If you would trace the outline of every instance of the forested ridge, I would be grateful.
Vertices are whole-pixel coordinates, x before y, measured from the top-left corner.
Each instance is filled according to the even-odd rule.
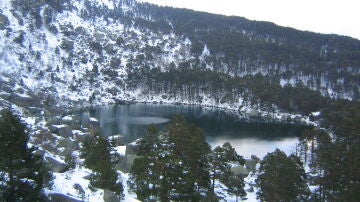
[[[343,91],[351,86],[353,93],[357,94],[359,86],[357,84],[359,79],[360,51],[360,41],[346,36],[327,35],[301,31],[286,27],[281,27],[269,22],[264,22],[252,21],[239,17],[230,17],[192,11],[191,10],[170,8],[161,8],[148,4],[140,4],[138,8],[138,13],[144,13],[157,22],[169,22],[175,33],[189,37],[192,42],[191,51],[198,56],[202,54],[205,44],[210,51],[211,55],[205,60],[207,64],[211,64],[214,70],[218,72],[222,72],[233,75],[243,75],[252,74],[257,71],[269,77],[281,78],[285,79],[296,78],[300,80],[302,84],[313,89],[320,90],[323,85],[319,83],[319,80],[325,78],[332,83],[337,83],[333,79],[341,77],[345,79],[343,84],[333,88],[343,88]],[[164,32],[168,32],[170,28],[166,29],[162,26],[147,24],[142,24],[140,20],[139,25]],[[312,79],[302,80],[300,77],[309,77]],[[195,65],[195,68],[199,68],[205,65]]]
[[[105,8],[100,9],[89,4],[87,9],[93,12],[84,12],[84,16],[89,18],[102,17],[113,18],[121,21],[128,25],[134,26],[142,30],[149,30],[160,33],[171,33],[188,38],[191,42],[191,52],[194,57],[184,60],[191,68],[204,70],[209,68],[213,71],[238,76],[261,74],[278,82],[282,80],[291,85],[303,85],[309,88],[320,92],[324,95],[334,97],[350,97],[358,100],[359,90],[360,44],[359,40],[344,36],[316,33],[296,30],[288,27],[282,27],[270,22],[251,21],[241,17],[231,16],[225,16],[183,9],[164,7],[129,0],[123,2],[112,11]],[[161,53],[160,48],[146,49],[145,59],[151,59],[156,54]],[[122,10],[121,4],[135,9],[131,12]],[[203,55],[207,47],[210,55]],[[168,65],[162,68],[169,69],[173,65]],[[329,92],[326,88],[331,88],[335,93]]]
[[[307,89],[303,84],[296,87],[289,86],[281,87],[276,81],[259,74],[254,76],[237,77],[233,77],[223,73],[216,73],[210,70],[205,71],[193,69],[182,69],[178,68],[163,72],[158,69],[153,69],[149,70],[143,69],[138,69],[130,72],[128,78],[128,87],[136,89],[140,86],[145,89],[145,93],[156,94],[173,97],[181,97],[195,103],[202,104],[202,95],[206,94],[215,100],[216,103],[237,103],[240,99],[244,98],[243,103],[250,103],[254,105],[259,104],[263,110],[276,110],[278,106],[282,110],[295,113],[300,113],[304,115],[308,115],[312,112],[322,110],[330,104],[331,99],[323,97],[319,92]]]

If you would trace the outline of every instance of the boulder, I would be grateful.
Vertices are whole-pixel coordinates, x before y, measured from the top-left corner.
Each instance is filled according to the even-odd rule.
[[[72,152],[79,149],[79,146],[77,142],[73,141],[69,138],[65,138],[60,140],[57,146],[60,147],[64,147],[65,149],[61,154],[64,156],[71,154]]]
[[[52,117],[48,117],[47,120],[47,125],[51,130],[52,132],[56,130],[58,129],[55,129],[51,126],[54,125],[61,125],[61,120],[60,116],[50,116]]]
[[[72,52],[72,51],[74,48],[74,42],[70,40],[68,40],[64,38],[63,37],[61,44],[60,43],[60,48],[61,48],[67,51],[68,52]]]
[[[44,156],[45,152],[45,151],[41,149],[38,149],[34,151],[36,152],[32,153],[36,156],[40,156],[40,157]]]
[[[103,198],[104,202],[119,202],[120,200],[119,196],[115,193],[107,189],[105,189],[104,192]]]
[[[51,129],[52,132],[57,134],[58,135],[62,137],[72,137],[73,135],[72,128],[70,126],[66,125],[52,125],[50,129]]]
[[[74,117],[70,115],[68,115],[61,118],[61,124],[71,125],[74,120]]]
[[[126,167],[125,165],[126,170],[129,170],[129,172],[131,168],[135,159],[139,157],[136,155],[126,155],[125,157]]]
[[[84,131],[86,132],[78,130],[73,130],[73,132],[75,136],[76,141],[81,142],[79,143],[84,143],[86,141],[90,141],[92,137],[89,132],[90,131]]]
[[[68,125],[75,129],[76,127],[76,129],[80,129],[81,127],[81,121],[79,117],[78,116],[68,115],[63,117],[62,117],[60,122],[62,123],[60,124]]]
[[[0,13],[0,30],[2,30],[6,29],[6,28],[10,23],[9,19],[7,18],[8,17]]]
[[[245,165],[246,169],[250,171],[254,171],[256,168],[257,161],[252,159],[246,159],[245,161]]]
[[[76,184],[73,185],[73,187],[77,192],[78,194],[82,196],[83,199],[85,195],[85,192],[81,185],[76,183]]]
[[[249,186],[251,187],[246,190],[246,191],[251,193],[254,192],[254,187],[253,186]]]
[[[34,99],[31,97],[27,95],[15,93],[14,93],[9,97],[11,97],[11,101],[16,104],[24,107],[33,106],[34,106],[38,103],[35,103]]]
[[[32,115],[37,116],[42,116],[44,114],[44,110],[43,108],[33,107],[28,107],[28,110]]]
[[[88,126],[90,133],[94,135],[95,134],[100,131],[100,125],[99,121],[95,118],[94,117],[90,117],[89,120],[89,126]]]
[[[248,176],[249,172],[248,169],[247,169],[244,167],[240,165],[238,165],[233,167],[232,166],[231,171],[235,176],[244,177]]]
[[[134,155],[128,155],[124,156],[120,156],[119,161],[116,165],[116,169],[119,170],[126,171],[124,172],[129,172],[132,166],[135,159],[139,157],[140,156]]]
[[[68,165],[65,163],[59,161],[50,157],[45,157],[46,162],[47,162],[49,167],[52,172],[62,173],[66,171],[68,169]]]
[[[128,146],[127,144],[126,151],[125,155],[127,156],[128,155],[136,155],[138,151],[138,145],[133,144],[129,144]]]

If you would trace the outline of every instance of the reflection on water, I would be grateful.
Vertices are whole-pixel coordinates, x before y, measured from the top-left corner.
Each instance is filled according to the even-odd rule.
[[[123,120],[125,121],[129,124],[142,125],[159,124],[161,124],[169,122],[170,120],[166,118],[158,117],[128,117],[127,120]]]
[[[99,107],[82,112],[81,116],[84,121],[90,117],[95,117],[99,120],[102,134],[108,136],[120,134],[124,135],[127,141],[130,142],[135,140],[143,135],[146,129],[149,124],[154,124],[161,129],[164,129],[173,116],[179,114],[185,117],[188,122],[193,123],[202,128],[210,145],[214,147],[228,141],[232,144],[241,155],[248,157],[252,154],[262,157],[268,152],[271,152],[278,148],[288,153],[294,152],[297,138],[305,128],[305,126],[286,123],[271,123],[254,120],[250,121],[240,116],[236,113],[231,113],[216,109],[208,109],[197,106],[171,105],[159,104],[139,104],[130,105],[112,105]]]
[[[283,138],[276,140],[267,140],[255,138],[238,138],[218,137],[208,137],[207,139],[209,143],[213,148],[219,145],[223,145],[226,142],[230,142],[237,152],[246,158],[250,158],[251,155],[255,155],[260,158],[262,158],[269,152],[271,152],[278,148],[288,154],[295,152],[297,142],[298,138],[292,137]]]

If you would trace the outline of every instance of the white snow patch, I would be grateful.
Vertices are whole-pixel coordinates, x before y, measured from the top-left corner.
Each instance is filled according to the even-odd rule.
[[[72,121],[73,119],[74,118],[70,115],[66,116],[61,119],[64,121]]]
[[[94,118],[95,117],[90,117],[89,120],[91,122],[99,122],[98,119]]]
[[[125,156],[126,150],[126,146],[116,146],[118,147],[114,147],[114,148],[116,152],[117,153],[122,156]]]
[[[64,124],[60,125],[51,125],[54,127],[58,129],[63,128],[68,126]]]

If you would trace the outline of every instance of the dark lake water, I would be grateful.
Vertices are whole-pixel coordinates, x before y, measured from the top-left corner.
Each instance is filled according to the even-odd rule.
[[[183,105],[151,104],[145,104],[139,103],[130,105],[111,105],[98,107],[82,112],[83,121],[89,117],[94,117],[99,120],[102,134],[108,136],[120,134],[125,136],[127,142],[131,142],[142,136],[148,125],[153,123],[160,129],[164,129],[174,115],[180,114],[185,117],[188,122],[193,123],[202,128],[210,145],[213,147],[229,142],[236,148],[237,152],[245,157],[249,157],[252,153],[262,158],[267,152],[271,152],[278,148],[288,153],[294,152],[298,137],[307,126],[287,123],[277,123],[260,120],[251,120],[244,118],[236,113],[223,111],[219,109],[205,108],[197,106]]]

